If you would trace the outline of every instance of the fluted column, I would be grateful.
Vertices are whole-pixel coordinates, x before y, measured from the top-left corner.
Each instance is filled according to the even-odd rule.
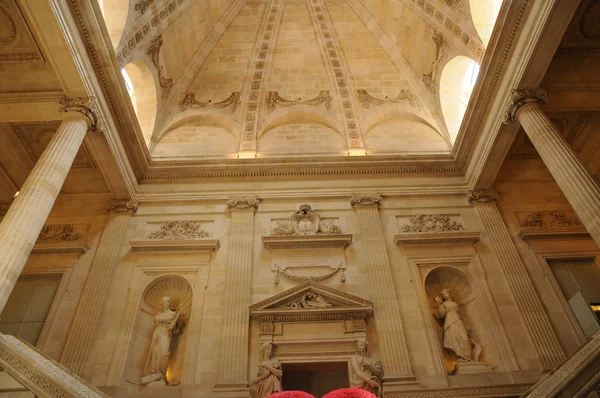
[[[546,101],[546,93],[541,90],[524,90],[513,92],[513,96],[507,110],[506,121],[516,121],[520,122],[527,135],[565,196],[596,243],[600,248],[600,185],[589,170],[582,162],[539,106]]]
[[[231,215],[228,243],[228,251],[226,267],[226,278],[224,288],[224,303],[221,336],[221,347],[219,359],[217,382],[214,391],[214,396],[225,397],[246,397],[250,396],[248,381],[248,374],[249,310],[251,295],[253,230],[254,214],[258,206],[258,197],[231,197],[228,202]]]
[[[61,363],[79,376],[83,374],[86,362],[93,342],[95,330],[96,330],[107,298],[114,271],[120,260],[121,250],[127,223],[131,215],[137,211],[137,202],[133,200],[117,199],[110,202],[108,206],[109,218],[104,230],[89,272],[77,310],[65,346],[61,359]]]
[[[565,355],[546,313],[543,305],[535,289],[524,264],[518,253],[511,236],[500,214],[495,202],[497,195],[493,189],[479,192],[468,192],[469,203],[474,204],[480,218],[488,235],[500,266],[507,279],[508,284],[536,351],[544,369],[552,369],[565,359]]]
[[[361,240],[365,249],[364,258],[368,268],[367,274],[368,279],[370,298],[374,303],[375,309],[375,314],[374,318],[384,374],[383,386],[384,394],[401,388],[407,384],[414,384],[416,379],[413,374],[403,329],[399,305],[394,286],[392,274],[378,209],[382,197],[376,193],[354,194],[351,199],[351,203],[357,215],[360,224],[361,234]]]
[[[74,100],[64,100],[60,102],[61,110],[67,113],[57,131],[35,165],[0,224],[0,312],[2,311],[43,226],[53,206],[88,129],[97,127],[96,115],[86,106],[91,106],[89,101],[78,98]]]

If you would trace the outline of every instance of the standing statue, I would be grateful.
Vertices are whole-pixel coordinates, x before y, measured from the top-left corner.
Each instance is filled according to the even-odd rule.
[[[280,361],[275,358],[271,358],[273,346],[271,343],[264,343],[261,345],[262,361],[258,368],[258,372],[257,377],[251,382],[251,388],[254,398],[265,398],[274,393],[282,391],[282,385],[281,380],[283,375],[282,368]]]
[[[443,320],[443,347],[446,348],[457,362],[472,362],[472,346],[469,335],[459,313],[459,305],[452,298],[449,290],[445,289],[440,292],[441,298],[437,296],[434,300],[438,306],[438,317]]]
[[[170,357],[172,338],[173,334],[179,332],[179,327],[178,322],[181,315],[180,307],[176,311],[170,310],[171,302],[171,297],[165,295],[161,300],[163,311],[156,314],[154,318],[154,324],[155,328],[153,333],[149,351],[143,375],[139,383],[145,385],[157,381],[163,380],[166,386],[167,382],[166,375]]]
[[[367,356],[368,346],[368,341],[365,339],[359,339],[357,342],[358,349],[356,354],[351,357],[351,387],[365,390],[379,397],[381,396],[381,381],[383,374],[381,363]]]

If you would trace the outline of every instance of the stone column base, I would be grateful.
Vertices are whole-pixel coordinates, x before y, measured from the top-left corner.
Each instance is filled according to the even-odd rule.
[[[392,395],[400,392],[404,392],[408,390],[413,390],[418,388],[419,384],[416,379],[415,375],[394,375],[390,376],[385,376],[382,383],[383,391],[383,398],[387,397],[388,395]]]
[[[485,373],[493,371],[489,368],[488,368],[486,364],[482,362],[465,362],[461,363],[456,363],[454,371],[454,374],[461,375],[470,374]]]
[[[217,383],[213,389],[211,396],[217,398],[248,398],[251,396],[249,387],[248,382],[244,381],[240,381],[238,382],[229,382]]]

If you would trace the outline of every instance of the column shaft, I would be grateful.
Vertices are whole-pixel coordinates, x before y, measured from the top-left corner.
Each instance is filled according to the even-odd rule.
[[[131,215],[137,208],[137,203],[133,201],[120,200],[111,202],[109,206],[109,219],[104,230],[88,275],[86,282],[61,359],[61,363],[79,376],[83,374],[86,362],[93,343],[94,334],[103,311],[114,271],[120,260],[121,249],[127,223]]]
[[[75,112],[68,113],[21,188],[18,196],[8,210],[0,225],[0,312],[1,312],[19,276],[57,197],[90,125],[89,119],[81,113]]]
[[[521,107],[516,116],[547,167],[569,202],[596,243],[600,248],[600,186],[598,182],[554,126],[537,103],[533,102]]]
[[[515,247],[509,232],[494,202],[479,203],[475,206],[482,222],[488,234],[499,263],[506,278],[511,291],[537,353],[545,369],[552,369],[564,360],[565,355],[525,267]]]
[[[365,250],[365,258],[368,268],[368,276],[370,297],[375,306],[375,322],[384,372],[384,392],[395,384],[415,383],[415,376],[413,375],[402,325],[400,310],[394,287],[392,274],[378,209],[379,195],[372,195],[355,195],[352,200],[361,227],[361,237]]]
[[[249,310],[251,294],[253,229],[254,213],[259,202],[255,197],[248,198],[233,198],[229,200],[231,214],[225,284],[221,347],[219,361],[217,382],[215,386],[215,392],[220,396],[249,396],[248,377]]]

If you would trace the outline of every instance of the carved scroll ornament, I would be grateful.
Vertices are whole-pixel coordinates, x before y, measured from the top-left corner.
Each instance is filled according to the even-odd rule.
[[[241,92],[232,92],[230,96],[224,100],[219,102],[213,103],[210,99],[206,102],[199,102],[195,99],[195,95],[191,93],[186,94],[180,105],[180,111],[184,111],[188,109],[196,109],[208,107],[227,110],[233,114],[238,108],[241,103]]]
[[[201,223],[190,221],[172,221],[161,225],[159,230],[148,235],[146,238],[153,240],[190,240],[206,238],[210,236],[208,232],[201,228]]]
[[[159,56],[163,41],[162,35],[160,35],[151,41],[147,51],[147,54],[151,56],[153,64],[157,70],[160,85],[161,89],[161,97],[164,98],[168,96],[173,85],[173,80],[170,78],[166,78],[163,74],[162,67],[159,61]]]
[[[287,100],[281,97],[278,92],[274,91],[269,91],[267,95],[267,113],[271,113],[275,110],[277,106],[286,107],[298,104],[303,104],[311,106],[318,106],[324,104],[327,110],[331,110],[331,96],[328,90],[321,90],[318,96],[312,99],[307,100],[303,101],[299,98],[295,100]]]
[[[579,219],[575,217],[568,217],[563,212],[555,211],[538,211],[530,214],[520,222],[522,227],[535,227],[539,228],[560,227],[578,226],[582,225]]]
[[[448,216],[441,214],[420,214],[410,218],[410,224],[401,226],[401,231],[406,233],[425,232],[438,232],[459,231],[463,231],[464,227],[461,224],[451,220]]]
[[[357,90],[359,100],[364,109],[368,109],[372,106],[378,106],[387,103],[402,103],[407,100],[411,107],[415,107],[418,106],[418,101],[415,95],[410,90],[406,89],[402,89],[398,95],[398,96],[391,98],[387,97],[387,96],[383,99],[376,98],[370,95],[367,91],[363,89]]]

